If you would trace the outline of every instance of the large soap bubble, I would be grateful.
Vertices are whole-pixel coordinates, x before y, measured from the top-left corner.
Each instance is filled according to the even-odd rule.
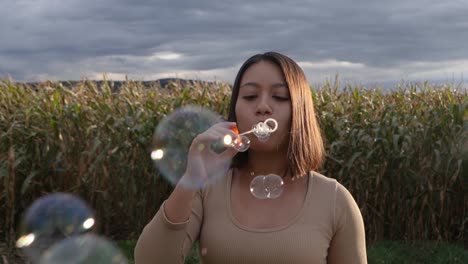
[[[26,255],[32,260],[37,260],[49,248],[56,243],[64,239],[72,236],[86,233],[91,230],[95,223],[94,214],[84,201],[77,197],[66,193],[54,193],[37,199],[25,212],[20,228],[20,236],[16,243],[17,247],[22,249]]]
[[[104,238],[91,234],[87,234],[85,235],[76,236],[65,239],[51,247],[50,249],[46,251],[40,259],[39,264],[62,264],[66,263],[71,264],[126,264],[128,263],[126,258],[115,244]]]
[[[185,172],[187,165],[188,152],[194,138],[198,135],[204,132],[214,125],[223,121],[221,116],[205,108],[198,106],[185,106],[176,110],[162,119],[159,123],[154,133],[151,157],[162,176],[174,185],[180,181]],[[221,177],[226,174],[229,168],[231,160],[227,159],[222,162],[219,162],[215,170],[209,172],[206,179],[201,178],[197,179],[194,178],[190,181],[181,182],[181,184],[191,188],[199,188],[206,184],[207,178],[211,181]],[[223,152],[225,148],[232,144],[235,140],[224,139],[220,138],[219,142],[211,142],[210,147],[217,153]],[[203,148],[206,146],[199,146]]]

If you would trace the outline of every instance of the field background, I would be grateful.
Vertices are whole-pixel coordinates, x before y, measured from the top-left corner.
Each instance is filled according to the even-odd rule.
[[[193,104],[200,105],[226,116],[231,87],[224,83],[184,82],[169,82],[164,85],[151,85],[129,80],[123,83],[82,81],[71,84],[48,82],[31,85],[17,84],[7,80],[0,80],[0,216],[0,243],[13,249],[22,212],[36,199],[51,192],[68,192],[83,198],[95,211],[97,218],[97,232],[117,241],[133,241],[173,189],[155,170],[150,158],[152,135],[160,119],[182,105]],[[392,90],[343,84],[337,79],[317,87],[311,87],[313,98],[326,142],[328,156],[325,165],[320,172],[339,181],[354,195],[364,217],[368,244],[383,241],[441,241],[467,248],[468,200],[468,90],[460,85],[449,84],[433,85],[428,82],[410,83],[403,82]]]

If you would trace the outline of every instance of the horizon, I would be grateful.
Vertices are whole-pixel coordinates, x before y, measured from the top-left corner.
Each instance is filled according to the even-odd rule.
[[[465,80],[461,78],[458,80],[454,79],[450,80],[402,80],[404,79],[384,82],[369,82],[361,83],[343,80],[338,76],[339,87],[344,89],[344,86],[350,86],[354,87],[356,86],[367,89],[370,88],[378,88],[382,87],[384,90],[393,89],[402,84],[420,84],[427,83],[433,86],[439,86],[450,85],[457,88],[468,89],[468,84]],[[110,78],[90,79],[85,78],[78,80],[52,80],[30,81],[25,82],[12,80],[10,76],[6,78],[0,77],[0,79],[10,79],[13,83],[26,84],[39,84],[47,82],[60,83],[75,82],[79,83],[84,81],[101,82],[105,81],[112,82],[120,82],[131,81],[147,83],[156,82],[184,81],[191,82],[223,83],[225,83],[232,87],[233,83],[222,80],[209,80],[191,79],[187,79],[176,77],[170,78],[172,77],[150,80],[124,79],[115,80]],[[327,79],[320,82],[309,82],[310,87],[317,87],[324,86],[328,82],[333,84],[336,80],[336,75],[335,78]]]

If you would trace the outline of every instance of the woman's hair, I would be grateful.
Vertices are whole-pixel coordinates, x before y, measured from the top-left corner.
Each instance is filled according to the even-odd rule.
[[[229,109],[228,121],[235,122],[237,121],[235,110],[238,97],[241,80],[246,70],[251,66],[261,61],[268,61],[278,65],[281,70],[290,93],[292,109],[292,118],[290,132],[289,145],[287,153],[288,162],[290,165],[288,171],[292,177],[300,177],[305,175],[311,170],[318,170],[323,164],[325,157],[325,150],[320,127],[315,112],[309,84],[304,73],[297,63],[288,57],[279,53],[273,52],[269,52],[262,54],[257,54],[249,58],[241,67],[236,77],[233,88]],[[248,152],[238,152],[233,159],[232,167],[237,168],[244,167],[247,162]]]

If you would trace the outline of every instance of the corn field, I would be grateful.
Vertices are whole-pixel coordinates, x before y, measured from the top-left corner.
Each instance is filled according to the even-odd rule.
[[[231,89],[229,85],[221,83],[196,83],[185,85],[175,82],[163,87],[144,87],[141,83],[127,80],[117,92],[110,81],[99,85],[90,81],[83,81],[71,87],[64,87],[61,83],[46,82],[34,87],[0,79],[0,216],[0,235],[11,247],[17,238],[18,224],[24,211],[35,199],[52,192],[67,192],[82,197],[95,210],[99,231],[113,239],[136,239],[144,226],[153,216],[161,203],[172,192],[172,187],[159,175],[150,158],[152,135],[160,119],[180,106],[191,104],[201,105],[226,117]],[[341,84],[336,80],[311,89],[327,148],[327,159],[321,173],[336,179],[349,189],[355,198],[364,217],[367,240],[441,240],[462,242],[467,246],[468,202],[467,190],[468,170],[468,94],[466,88],[447,84],[434,86],[427,82],[417,83],[403,83],[392,91]]]

